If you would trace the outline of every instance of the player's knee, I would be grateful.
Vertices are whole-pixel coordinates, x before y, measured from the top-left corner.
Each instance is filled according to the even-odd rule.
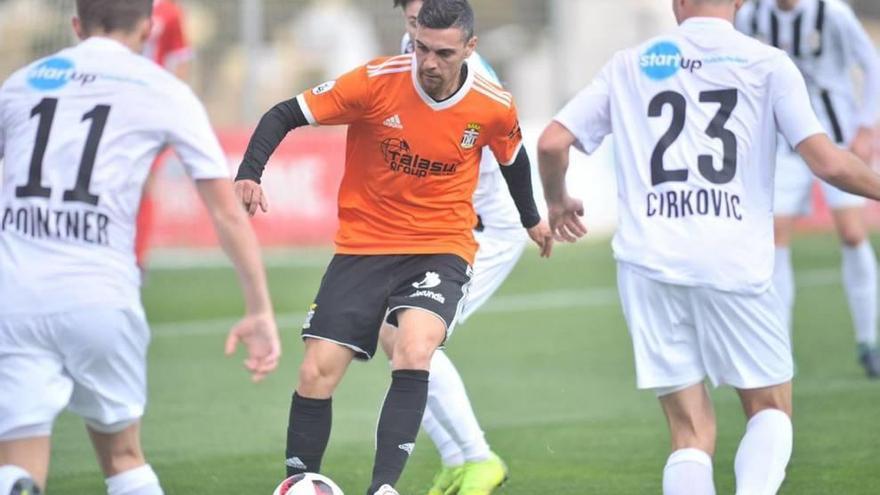
[[[102,469],[106,476],[112,476],[138,467],[143,465],[147,462],[139,445],[132,443],[122,443],[114,445],[109,451],[100,454]]]
[[[311,360],[305,360],[301,365],[299,371],[299,384],[297,390],[304,396],[313,398],[322,397],[326,395],[332,394],[335,381],[335,373],[328,365]]]
[[[395,345],[392,365],[394,369],[422,369],[426,370],[430,369],[431,358],[436,350],[437,345],[426,340],[409,340],[399,342]]]
[[[840,236],[841,243],[846,246],[852,248],[859,246],[867,239],[867,235],[864,229],[860,227],[845,227],[841,229]]]

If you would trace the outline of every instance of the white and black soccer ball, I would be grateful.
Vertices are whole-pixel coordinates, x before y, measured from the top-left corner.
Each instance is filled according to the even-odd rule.
[[[344,495],[342,490],[330,479],[322,475],[315,473],[302,473],[290,477],[281,482],[272,494],[275,495]]]

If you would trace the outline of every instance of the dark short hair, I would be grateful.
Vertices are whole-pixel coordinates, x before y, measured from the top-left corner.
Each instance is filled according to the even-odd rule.
[[[470,40],[474,34],[474,12],[467,0],[425,0],[418,16],[418,24],[423,27],[431,29],[446,29],[454,27],[462,30],[465,40]]]
[[[121,31],[125,32],[133,30],[139,22],[152,16],[153,0],[76,0],[77,13],[84,31],[90,33],[97,29],[102,30],[107,33]]]
[[[393,0],[393,7],[395,8],[400,7],[405,9],[410,2],[415,1],[413,0]]]

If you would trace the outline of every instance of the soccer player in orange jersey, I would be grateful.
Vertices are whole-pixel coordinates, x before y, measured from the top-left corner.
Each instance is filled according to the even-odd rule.
[[[369,494],[396,494],[394,487],[413,448],[426,402],[431,357],[452,330],[466,290],[477,245],[472,234],[477,221],[471,202],[478,180],[482,147],[489,146],[500,164],[523,225],[548,256],[552,240],[533,200],[529,159],[523,148],[516,108],[511,95],[469,68],[466,60],[476,49],[472,10],[467,0],[426,0],[419,14],[414,54],[378,59],[275,106],[265,115],[255,131],[238,174],[236,190],[251,214],[268,206],[258,181],[271,153],[290,130],[303,125],[348,125],[345,172],[339,194],[339,228],[336,238],[336,253],[326,272],[303,329],[305,352],[291,406],[287,445],[287,475],[319,470],[330,432],[332,394],[352,359],[369,359],[375,354],[380,323],[387,322],[398,329],[392,359],[392,381],[377,425],[377,450]]]

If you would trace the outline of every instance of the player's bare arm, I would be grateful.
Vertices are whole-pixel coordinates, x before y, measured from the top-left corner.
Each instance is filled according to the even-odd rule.
[[[814,174],[823,180],[845,191],[880,201],[880,176],[875,172],[861,159],[853,153],[840,148],[833,143],[826,134],[817,134],[806,139],[797,146],[797,151],[803,158]]]
[[[248,356],[244,363],[254,382],[260,381],[276,368],[281,353],[278,333],[264,269],[260,258],[258,242],[246,216],[237,203],[230,183],[227,179],[196,180],[197,188],[210,213],[222,247],[235,266],[244,295],[246,311],[246,316],[232,328],[227,339],[225,349],[227,355],[233,355],[239,342],[247,348]]]
[[[236,177],[235,194],[250,216],[254,216],[258,209],[268,213],[268,200],[260,184],[261,176],[270,156],[288,133],[295,128],[309,124],[296,99],[292,99],[277,104],[262,117],[251,138]]]
[[[566,188],[565,177],[569,162],[569,150],[576,140],[573,134],[560,124],[554,121],[550,123],[541,136],[538,145],[538,152],[539,168],[545,196],[548,208],[549,228],[557,241],[574,242],[588,232],[580,217],[584,215],[583,204],[581,200],[569,196]]]

